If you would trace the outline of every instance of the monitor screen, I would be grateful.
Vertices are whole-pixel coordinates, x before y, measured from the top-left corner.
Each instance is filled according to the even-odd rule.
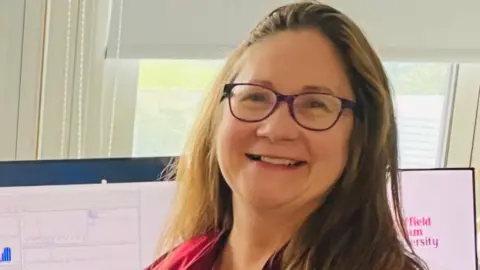
[[[434,170],[406,170],[401,172],[402,196],[402,205],[404,212],[404,222],[413,248],[417,253],[428,265],[430,270],[477,270],[476,251],[475,202],[474,187],[474,169],[436,169]]]
[[[100,270],[111,269],[122,270],[143,269],[154,261],[158,240],[168,214],[175,191],[174,182],[157,182],[83,185],[16,187],[0,188],[0,269],[17,270]]]

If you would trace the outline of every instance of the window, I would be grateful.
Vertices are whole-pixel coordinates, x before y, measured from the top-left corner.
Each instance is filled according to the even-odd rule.
[[[46,31],[36,31],[39,35],[47,32],[41,71],[42,77],[41,106],[38,116],[32,113],[31,119],[41,119],[28,127],[35,130],[35,125],[39,125],[37,137],[23,135],[33,132],[18,132],[20,137],[28,140],[28,154],[33,152],[37,158],[108,157],[178,155],[181,151],[204,96],[224,61],[226,51],[230,51],[237,42],[230,38],[206,41],[198,46],[198,40],[192,43],[177,31],[171,32],[173,40],[162,38],[159,43],[149,43],[137,38],[132,38],[139,28],[129,26],[129,21],[135,23],[138,15],[132,9],[146,9],[147,6],[126,4],[122,9],[118,3],[81,1],[73,1],[71,6],[66,2],[60,5],[49,5]],[[399,130],[400,168],[455,166],[466,166],[470,165],[475,105],[471,97],[478,93],[479,64],[452,64],[467,57],[471,61],[476,58],[459,48],[448,52],[429,50],[429,54],[423,54],[423,46],[411,51],[404,44],[395,50],[378,49],[383,59],[397,61],[384,63],[394,90]],[[24,108],[35,108],[29,103],[25,102]],[[23,64],[22,68],[35,66],[31,64]],[[22,78],[22,83],[35,80]],[[427,62],[440,60],[446,61],[441,63]],[[171,41],[179,39],[174,47]],[[141,33],[150,33],[147,28]],[[71,31],[67,31],[69,22]],[[70,54],[67,59],[67,47]]]
[[[190,129],[196,116],[203,97],[224,62],[217,60],[141,60],[139,67],[137,102],[135,114],[133,156],[164,156],[177,155],[181,152]]]
[[[444,154],[451,106],[454,65],[443,63],[409,63],[387,62],[385,66],[394,94],[399,137],[400,168],[431,168],[444,166]]]
[[[33,91],[42,97],[40,110],[32,109],[31,119],[41,119],[25,125],[18,133],[25,143],[18,144],[28,154],[34,154],[38,158],[107,157],[176,155],[181,152],[204,95],[221,67],[227,51],[231,51],[231,45],[237,44],[233,35],[220,40],[210,40],[198,46],[198,40],[192,43],[177,31],[165,34],[173,34],[172,39],[161,38],[160,43],[149,43],[142,39],[132,38],[134,34],[151,33],[146,29],[140,33],[129,23],[138,23],[136,9],[147,9],[147,5],[132,5],[127,3],[121,8],[120,2],[110,3],[106,1],[75,1],[56,5],[50,5],[45,28],[35,32],[45,37],[45,54],[40,58],[42,77],[33,72],[23,83],[33,81],[31,77],[42,78],[41,95]],[[475,106],[470,97],[478,91],[478,64],[452,64],[466,57],[471,60],[475,58],[469,54],[462,54],[462,47],[445,54],[441,51],[429,50],[430,54],[422,54],[422,46],[412,51],[404,43],[398,50],[379,49],[382,59],[397,61],[384,63],[395,93],[399,132],[400,164],[401,168],[452,166],[468,166],[471,156],[471,141],[465,139],[473,133],[472,124]],[[239,38],[243,36],[241,29],[249,27],[240,22],[235,31]],[[36,108],[28,100],[25,96],[24,108]],[[21,67],[33,67],[33,59]],[[26,136],[32,132],[38,130],[38,136]],[[29,5],[39,1],[27,1],[26,13]],[[427,62],[443,59],[443,63]],[[31,40],[24,40],[24,44],[32,44]],[[171,40],[179,40],[173,47]],[[36,50],[24,49],[24,53]],[[30,89],[38,89],[35,84]]]

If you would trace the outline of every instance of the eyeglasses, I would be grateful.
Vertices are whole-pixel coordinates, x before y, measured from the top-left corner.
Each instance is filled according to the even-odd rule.
[[[230,110],[233,116],[239,120],[246,122],[260,122],[272,115],[282,101],[286,102],[289,108],[289,112],[291,116],[297,124],[306,129],[314,131],[324,131],[333,127],[339,119],[344,109],[349,109],[355,113],[356,103],[352,101],[324,93],[312,92],[307,92],[295,95],[283,95],[273,90],[261,85],[246,83],[229,83],[224,86],[224,92],[221,100],[228,98],[228,102]]]

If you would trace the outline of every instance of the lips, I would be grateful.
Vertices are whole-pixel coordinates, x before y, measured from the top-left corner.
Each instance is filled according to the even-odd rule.
[[[289,158],[277,157],[262,155],[255,154],[251,154],[247,153],[246,155],[249,159],[253,161],[262,162],[275,165],[280,165],[292,167],[296,167],[301,166],[306,164],[306,162],[305,161],[297,160]]]

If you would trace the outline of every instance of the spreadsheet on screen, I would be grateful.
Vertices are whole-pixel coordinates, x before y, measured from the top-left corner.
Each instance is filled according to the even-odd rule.
[[[0,188],[0,270],[85,270],[102,270],[109,269],[122,270],[143,269],[155,259],[158,239],[167,218],[175,191],[174,182],[144,182],[142,183],[108,184]]]

